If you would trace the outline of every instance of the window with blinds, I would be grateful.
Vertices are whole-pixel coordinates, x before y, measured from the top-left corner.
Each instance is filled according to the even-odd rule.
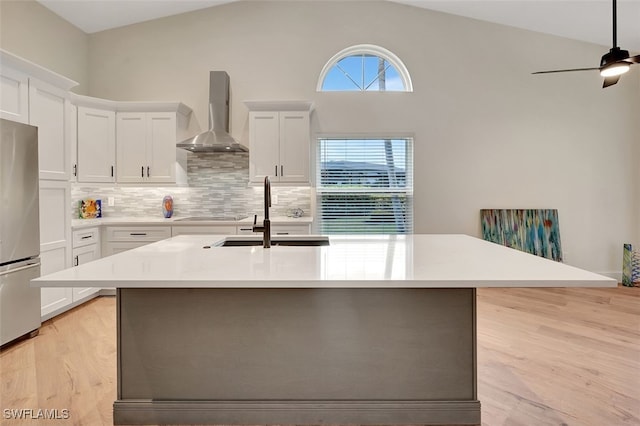
[[[413,181],[412,138],[381,139],[377,138],[320,138],[318,142],[317,162],[316,166],[317,206],[316,216],[321,234],[355,233],[382,234],[392,234],[413,233]]]

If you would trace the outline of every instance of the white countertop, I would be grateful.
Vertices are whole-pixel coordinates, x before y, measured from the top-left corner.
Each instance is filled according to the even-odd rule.
[[[204,248],[228,237],[223,235],[181,235],[111,256],[33,280],[32,285],[40,287],[160,288],[440,288],[509,287],[616,287],[616,280],[465,235],[330,236],[330,245],[317,247],[277,246],[267,249],[260,247],[218,247]]]
[[[238,220],[214,220],[206,221],[200,220],[192,221],[187,217],[174,217],[170,218],[156,217],[107,217],[95,219],[72,219],[72,229],[79,229],[96,226],[114,226],[147,225],[188,226],[236,225],[240,226],[253,223],[253,216]],[[272,223],[280,225],[310,224],[314,221],[312,217],[302,217],[298,218],[283,216],[277,216],[270,219]],[[262,221],[262,217],[258,217],[258,222]]]

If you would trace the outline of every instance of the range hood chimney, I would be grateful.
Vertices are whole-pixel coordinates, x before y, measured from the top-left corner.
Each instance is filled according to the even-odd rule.
[[[183,141],[179,142],[176,146],[194,152],[248,152],[247,148],[239,143],[228,133],[229,129],[229,75],[224,71],[210,71],[209,98],[209,129],[206,131]]]

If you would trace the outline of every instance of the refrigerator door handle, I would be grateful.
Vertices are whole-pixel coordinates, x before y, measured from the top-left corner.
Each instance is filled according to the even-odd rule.
[[[2,276],[10,274],[21,271],[26,270],[40,266],[40,262],[35,262],[31,261],[31,263],[27,263],[26,265],[18,267],[14,269],[9,269],[2,271],[0,271],[0,276]]]

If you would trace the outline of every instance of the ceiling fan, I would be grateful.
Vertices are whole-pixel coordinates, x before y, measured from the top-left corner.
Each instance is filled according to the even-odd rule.
[[[632,64],[636,64],[640,63],[640,55],[630,57],[628,51],[620,49],[617,45],[617,0],[612,0],[613,10],[613,47],[601,58],[600,67],[557,70],[535,72],[531,74],[538,74],[581,71],[599,70],[602,77],[604,77],[603,88],[608,87],[617,83],[621,75],[627,72]]]

